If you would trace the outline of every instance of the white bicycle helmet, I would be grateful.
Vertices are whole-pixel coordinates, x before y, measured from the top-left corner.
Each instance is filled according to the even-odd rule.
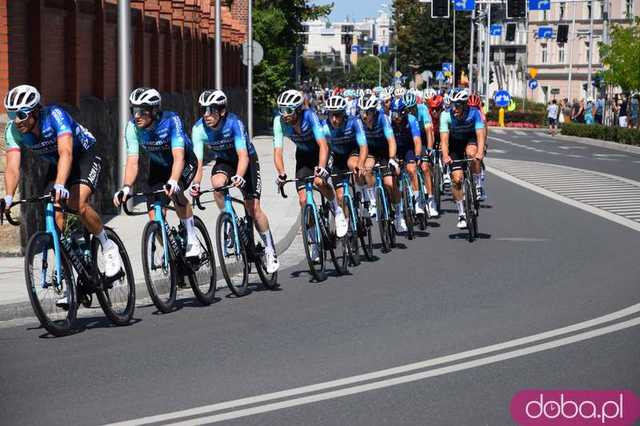
[[[326,111],[336,112],[340,111],[345,112],[347,107],[347,102],[345,98],[341,96],[331,96],[325,105]]]
[[[449,107],[451,104],[451,98],[449,94],[447,93],[445,93],[443,98],[443,102],[445,107]]]
[[[384,89],[380,94],[380,100],[384,102],[392,98],[392,93],[390,90]]]
[[[396,87],[394,91],[394,95],[397,97],[403,97],[406,93],[407,92],[405,88],[403,87]]]
[[[374,95],[370,95],[372,96],[366,97],[366,96],[360,99],[358,105],[359,108],[363,111],[367,111],[373,109],[377,109],[377,108],[379,104],[378,98]]]
[[[409,91],[404,95],[403,99],[406,106],[406,108],[411,108],[417,105],[415,104],[417,103],[415,94],[411,91]]]
[[[36,108],[40,102],[40,93],[35,87],[28,85],[19,85],[8,92],[4,100],[4,107],[9,112],[14,112],[18,111],[29,112]]]
[[[161,103],[161,95],[156,89],[143,87],[132,90],[129,99],[131,106],[141,106],[160,107]]]
[[[296,110],[302,106],[304,101],[303,95],[298,90],[289,89],[291,90],[287,90],[280,95],[277,101],[279,108],[287,108],[292,110]]]
[[[213,106],[222,107],[226,106],[227,102],[227,97],[224,92],[218,90],[212,91],[214,90],[207,90],[202,92],[198,101],[201,107]]]
[[[467,102],[469,97],[469,93],[465,88],[454,93],[451,97],[451,102],[455,103],[460,102]]]
[[[435,96],[437,96],[437,92],[432,88],[428,88],[424,90],[424,99],[430,99]]]

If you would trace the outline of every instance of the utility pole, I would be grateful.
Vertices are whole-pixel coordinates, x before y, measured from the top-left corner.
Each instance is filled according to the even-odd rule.
[[[589,39],[588,62],[588,72],[587,93],[587,97],[593,97],[592,82],[592,63],[593,41],[593,17],[594,13],[593,6],[593,1],[589,0],[590,19],[589,28]]]
[[[490,32],[491,18],[491,3],[487,3],[487,21],[485,43],[486,41],[485,50],[485,58],[484,56],[485,64],[484,74],[485,86],[485,96],[488,100],[489,94],[489,89],[490,83],[489,79],[490,73],[490,42],[491,36]]]
[[[222,23],[221,0],[215,0],[215,85],[216,90],[222,90],[223,81],[222,80],[222,36],[221,31]]]
[[[609,0],[604,0],[603,20],[603,43],[608,45],[609,41]]]
[[[118,17],[117,19],[118,31],[118,104],[119,108],[118,113],[119,120],[118,145],[119,149],[118,164],[118,177],[120,187],[123,183],[127,152],[125,141],[125,131],[129,118],[129,104],[128,100],[132,85],[131,48],[131,25],[130,0],[118,0]]]
[[[247,72],[247,123],[248,133],[250,140],[253,138],[253,68],[253,35],[252,14],[253,8],[252,6],[253,0],[248,0],[247,33],[247,45],[248,49],[247,60],[248,67]]]
[[[568,39],[569,41],[569,65],[567,97],[568,101],[572,102],[571,96],[572,94],[572,86],[573,60],[573,46],[575,42],[576,38],[575,22],[576,20],[576,2],[572,2],[572,24]],[[573,33],[573,39],[571,36]]]
[[[453,41],[452,64],[452,88],[456,88],[456,10],[454,5],[453,14]]]
[[[468,75],[469,83],[469,88],[472,92],[473,86],[474,78],[473,80],[474,70],[473,72],[474,64],[474,50],[475,28],[474,23],[476,15],[475,6],[472,12],[471,23],[470,45],[469,58],[469,77]]]

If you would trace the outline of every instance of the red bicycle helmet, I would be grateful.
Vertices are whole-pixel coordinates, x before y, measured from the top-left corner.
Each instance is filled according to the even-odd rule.
[[[443,102],[443,97],[440,95],[435,95],[428,99],[427,102],[430,109],[436,109],[442,106]]]
[[[480,97],[476,94],[472,94],[469,98],[468,100],[468,104],[470,107],[481,108],[481,106],[482,102]]]

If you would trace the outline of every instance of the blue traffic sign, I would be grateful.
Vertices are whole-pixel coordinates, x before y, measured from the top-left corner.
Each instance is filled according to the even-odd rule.
[[[469,12],[474,10],[475,6],[475,0],[455,0],[454,6],[456,11],[463,12]]]
[[[443,71],[437,71],[436,74],[436,80],[440,81],[444,81],[445,79],[445,77]]]
[[[550,0],[529,0],[528,3],[528,9],[532,11],[537,10],[550,10],[551,2]]]
[[[504,90],[500,90],[495,93],[494,98],[495,103],[499,107],[507,107],[511,101],[511,97],[508,91]]]
[[[442,66],[442,71],[445,72],[452,72],[453,70],[453,64],[451,63],[443,63]]]
[[[361,48],[359,47],[361,46],[356,45],[352,45],[351,50],[352,53],[360,53]]]
[[[538,86],[539,85],[537,80],[536,79],[532,79],[528,81],[528,86],[531,90],[535,90]]]
[[[553,37],[553,28],[551,27],[539,27],[538,30],[538,38],[545,39],[549,39]]]
[[[490,27],[490,35],[493,36],[501,36],[502,34],[502,25],[498,24],[492,24]]]
[[[381,54],[385,54],[389,52],[389,46],[387,45],[383,45],[379,47],[379,53]]]

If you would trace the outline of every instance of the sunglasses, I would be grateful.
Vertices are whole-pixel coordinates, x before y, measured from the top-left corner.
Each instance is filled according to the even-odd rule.
[[[215,106],[207,106],[205,107],[201,107],[200,110],[201,115],[206,115],[219,116],[223,108],[219,108]]]
[[[132,116],[137,116],[137,115],[141,116],[150,115],[152,114],[153,109],[148,107],[139,107],[135,106],[137,107],[130,107],[130,111]]]
[[[282,106],[278,108],[281,115],[291,115],[297,112],[297,108],[296,107],[288,106]]]
[[[19,123],[25,121],[30,116],[32,111],[29,111],[19,110],[17,111],[8,111],[7,114],[10,120],[14,121],[15,123]]]
[[[454,102],[453,105],[454,108],[458,109],[463,108],[466,104],[466,102]]]
[[[344,112],[340,111],[336,111],[334,112],[329,112],[329,117],[333,118],[336,117],[342,117],[344,116]]]

